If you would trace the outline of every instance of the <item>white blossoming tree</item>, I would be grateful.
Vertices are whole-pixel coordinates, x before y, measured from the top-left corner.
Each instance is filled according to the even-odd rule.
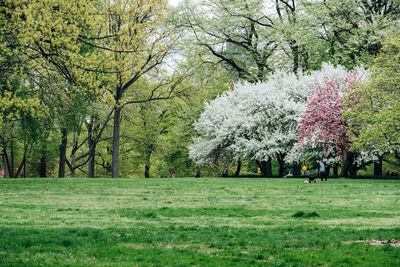
[[[287,163],[297,164],[301,162],[305,154],[299,146],[295,147],[298,139],[298,128],[302,112],[305,108],[308,96],[316,89],[317,84],[327,79],[336,78],[340,83],[343,76],[343,83],[346,71],[343,67],[335,67],[329,64],[325,64],[321,71],[315,71],[310,74],[298,75],[282,73],[277,73],[271,76],[268,81],[256,84],[245,83],[237,85],[234,90],[225,93],[205,105],[205,109],[194,126],[199,135],[189,147],[190,158],[199,164],[222,162],[228,163],[245,159],[252,159],[256,161],[263,174],[267,176],[272,175],[266,165],[272,158],[276,158],[279,164],[279,176],[283,175]]]
[[[287,161],[286,156],[292,149],[298,138],[297,132],[300,118],[308,96],[316,87],[316,83],[332,77],[339,77],[346,72],[342,67],[335,68],[327,63],[321,71],[314,72],[310,75],[301,75],[297,76],[293,74],[277,73],[271,76],[267,82],[255,84],[245,83],[236,86],[234,90],[226,92],[209,103],[205,103],[205,110],[195,124],[195,128],[199,135],[189,147],[190,157],[198,164],[221,162],[228,163],[242,159],[252,159],[256,161],[264,175],[271,175],[266,165],[272,158],[276,158],[279,164],[279,176],[283,175]],[[297,162],[301,160],[292,156],[290,162]]]

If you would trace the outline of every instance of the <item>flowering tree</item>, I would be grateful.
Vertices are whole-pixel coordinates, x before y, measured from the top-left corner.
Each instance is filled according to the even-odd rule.
[[[334,152],[342,161],[342,169],[341,176],[347,176],[349,172],[353,176],[357,171],[356,154],[350,150],[350,142],[347,129],[348,122],[344,120],[342,113],[344,109],[344,95],[348,94],[355,91],[358,82],[364,78],[363,72],[352,71],[346,74],[342,82],[338,79],[327,79],[321,84],[317,82],[317,88],[310,96],[307,102],[307,107],[302,115],[299,130],[299,142],[305,144],[313,143],[317,147],[323,148],[324,154],[327,155],[329,150]]]
[[[237,161],[244,158],[256,160],[265,175],[270,175],[262,165],[273,157],[277,158],[280,165],[279,171],[282,176],[285,168],[284,157],[296,141],[298,121],[302,106],[290,98],[287,91],[272,85],[282,77],[276,76],[271,82],[255,85],[247,83],[239,86],[233,91],[229,91],[206,105],[205,110],[195,125],[195,129],[201,136],[194,139],[194,143],[189,147],[190,157],[198,163],[222,161],[226,162]]]
[[[331,145],[335,146],[337,154],[339,154],[347,147],[346,136],[346,127],[341,115],[343,108],[343,97],[340,93],[339,95],[338,80],[326,80],[323,85],[317,85],[317,89],[312,94],[307,103],[307,108],[301,116],[301,123],[299,129],[299,141],[314,142],[319,146],[323,147],[325,152],[326,152]]]
[[[271,158],[276,157],[280,166],[278,174],[283,175],[287,163],[299,163],[301,158],[292,156],[290,160],[286,159],[287,154],[291,151],[298,138],[298,127],[302,112],[306,106],[307,97],[316,87],[319,82],[336,77],[342,77],[347,72],[341,67],[335,68],[331,65],[325,64],[321,71],[314,72],[310,75],[301,75],[297,76],[293,74],[277,73],[271,76],[267,82],[261,83],[255,85],[247,83],[238,86],[232,91],[227,92],[205,105],[205,110],[195,124],[195,130],[199,133],[199,137],[194,138],[194,143],[189,146],[189,157],[199,164],[220,161],[228,162],[246,158],[253,159],[257,161],[264,175],[270,175],[264,166]],[[344,83],[340,79],[338,83]]]

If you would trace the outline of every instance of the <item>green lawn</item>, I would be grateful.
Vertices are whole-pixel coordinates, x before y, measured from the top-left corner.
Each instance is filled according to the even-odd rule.
[[[400,266],[400,248],[389,244],[379,246],[369,245],[370,240],[400,240],[400,181],[358,180],[330,180],[326,183],[304,184],[302,179],[253,179],[190,178],[180,179],[0,179],[0,266],[50,266],[59,265],[112,266],[251,266],[256,265],[313,266],[317,265],[336,266],[346,265],[385,266]]]

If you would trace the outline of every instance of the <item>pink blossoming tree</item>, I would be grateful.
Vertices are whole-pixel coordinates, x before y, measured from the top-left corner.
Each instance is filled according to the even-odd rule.
[[[306,144],[312,143],[318,147],[322,147],[326,156],[329,150],[334,150],[337,156],[341,158],[342,162],[342,167],[341,176],[353,175],[355,174],[357,167],[355,164],[355,154],[350,149],[350,139],[347,132],[347,123],[343,118],[342,113],[344,109],[344,95],[354,91],[358,82],[363,76],[354,71],[348,73],[345,79],[341,82],[336,79],[329,79],[317,84],[316,90],[312,92],[307,102],[307,107],[302,114],[299,129],[299,142]]]

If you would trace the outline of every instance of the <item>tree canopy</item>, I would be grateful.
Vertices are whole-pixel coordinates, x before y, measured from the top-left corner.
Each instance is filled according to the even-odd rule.
[[[300,164],[325,154],[328,164],[348,175],[373,162],[375,175],[380,175],[384,164],[392,169],[399,165],[399,42],[400,1],[396,0],[362,1],[254,0],[186,0],[176,7],[170,7],[167,0],[102,0],[90,1],[34,0],[30,1],[0,0],[0,118],[1,165],[7,177],[28,176],[125,176],[166,177],[174,173],[181,176],[224,174],[235,165],[237,176],[241,170],[251,175],[259,168],[266,177],[272,175],[273,165],[279,177],[290,171],[299,176]]]

